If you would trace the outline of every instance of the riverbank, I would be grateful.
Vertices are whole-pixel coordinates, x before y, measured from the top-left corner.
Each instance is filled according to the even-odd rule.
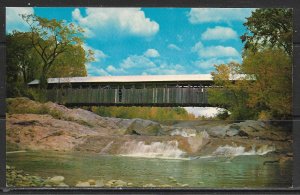
[[[137,153],[146,152],[138,149],[144,149],[153,153],[157,153],[158,156],[165,152],[181,152],[180,156],[184,157],[189,156],[196,156],[211,155],[220,147],[234,148],[243,147],[244,152],[257,152],[263,153],[267,151],[283,155],[292,153],[292,143],[291,132],[288,125],[279,127],[263,121],[244,121],[235,123],[228,121],[169,121],[163,124],[148,120],[138,119],[126,119],[103,117],[83,109],[71,109],[50,102],[42,104],[25,98],[8,99],[8,107],[6,136],[8,147],[15,146],[15,149],[26,150],[42,150],[94,152],[102,154],[114,154],[135,155],[133,151]],[[160,151],[155,145],[169,148],[169,151]]]
[[[78,108],[72,109],[53,103],[38,103],[25,98],[8,99],[6,135],[9,166],[16,166],[20,169],[40,176],[25,176],[17,170],[9,170],[10,186],[23,186],[33,185],[38,187],[53,186],[49,184],[49,177],[62,176],[70,180],[71,174],[67,177],[62,169],[66,166],[73,166],[77,161],[82,163],[75,168],[84,170],[83,163],[92,158],[91,164],[104,162],[108,163],[107,166],[115,166],[114,169],[125,166],[124,170],[119,170],[119,173],[127,171],[121,174],[128,175],[123,178],[116,175],[112,179],[111,175],[115,175],[114,171],[109,168],[94,177],[103,177],[102,179],[90,178],[88,172],[82,172],[81,176],[87,174],[85,178],[73,178],[67,185],[63,179],[61,186],[94,186],[103,183],[103,187],[120,187],[120,182],[126,187],[134,186],[139,187],[152,187],[170,186],[175,187],[196,186],[202,185],[193,180],[185,179],[180,181],[183,173],[179,175],[172,175],[172,171],[164,173],[163,177],[177,177],[176,181],[153,182],[158,178],[149,176],[156,168],[150,162],[164,166],[172,167],[180,172],[184,169],[189,172],[190,166],[201,174],[208,174],[202,170],[198,170],[198,163],[203,164],[213,171],[211,164],[218,162],[215,166],[220,166],[219,170],[224,172],[223,167],[227,166],[226,162],[230,162],[235,165],[227,168],[233,171],[227,174],[239,175],[234,171],[238,165],[241,170],[253,169],[253,165],[248,165],[247,159],[255,158],[255,169],[265,169],[266,180],[269,176],[269,165],[274,165],[272,169],[285,169],[293,160],[291,130],[289,124],[277,124],[268,122],[247,120],[238,122],[226,121],[203,121],[199,120],[191,121],[167,121],[159,123],[154,121],[139,119],[127,119],[103,117],[89,111]],[[40,166],[46,166],[52,160],[42,154],[52,154],[57,163],[64,155],[68,162],[62,161],[63,167],[57,164],[45,175],[40,175],[42,170],[38,167],[34,169],[35,163],[30,163],[41,161]],[[129,170],[131,159],[141,158],[140,172]],[[130,177],[136,173],[148,175],[151,180],[144,178],[142,183]],[[86,154],[91,155],[69,162],[69,158],[75,158],[79,154]],[[240,167],[239,156],[247,166]],[[143,173],[146,162],[149,169],[147,173]],[[181,162],[187,160],[187,164],[183,166]],[[207,162],[203,159],[217,159]],[[206,187],[211,184],[205,183],[202,187]],[[18,159],[24,161],[17,164]],[[149,159],[165,159],[152,161]],[[95,165],[97,169],[105,169]],[[23,151],[18,154],[13,151]],[[161,169],[156,175],[161,175]],[[74,169],[69,169],[70,174]],[[246,174],[244,179],[249,179]],[[88,171],[94,172],[87,167]],[[113,160],[116,164],[112,165]],[[17,175],[24,176],[19,178]]]
[[[67,188],[70,186],[65,183],[65,176],[59,176],[47,177],[47,178],[39,176],[34,176],[24,172],[23,170],[18,170],[12,166],[6,165],[6,177],[7,187],[16,187],[20,186],[25,187],[32,187],[63,188]],[[75,187],[88,187],[109,188],[113,187],[115,188],[126,187],[128,188],[133,187],[137,187],[137,185],[130,182],[126,182],[122,180],[116,179],[106,181],[102,179],[101,180],[89,179],[85,181],[78,180],[74,186]],[[177,182],[175,178],[169,177],[168,179],[174,184],[173,187],[188,187],[188,184],[182,184]],[[139,187],[172,187],[172,185],[166,184],[162,184],[156,185],[149,183]]]

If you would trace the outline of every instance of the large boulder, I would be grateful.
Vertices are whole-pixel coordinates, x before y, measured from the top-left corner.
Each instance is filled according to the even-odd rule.
[[[223,125],[213,126],[209,128],[206,130],[209,135],[213,137],[217,137],[221,138],[225,137],[240,136],[247,136],[248,134],[242,130],[239,124],[240,123],[232,123],[234,124]]]
[[[139,119],[137,118],[138,119],[133,119],[131,123],[128,127],[125,133],[126,134],[146,135],[153,136],[160,135],[162,131],[162,129],[159,123],[148,120]]]
[[[226,132],[229,126],[227,124],[226,126],[222,125],[217,125],[219,126],[214,126],[209,128],[206,130],[209,135],[213,137],[224,137],[226,136]]]

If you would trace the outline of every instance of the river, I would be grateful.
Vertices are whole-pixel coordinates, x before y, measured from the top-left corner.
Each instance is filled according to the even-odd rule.
[[[146,184],[160,185],[165,184],[176,187],[176,183],[186,184],[190,187],[221,188],[241,188],[290,187],[292,184],[292,162],[263,164],[269,157],[257,155],[237,156],[233,158],[221,157],[202,158],[193,160],[181,159],[169,159],[147,158],[120,156],[101,155],[93,153],[86,153],[40,152],[25,152],[23,153],[15,153],[7,154],[7,164],[13,166],[29,174],[45,177],[52,177],[57,175],[61,175],[65,177],[65,181],[68,185],[73,186],[79,181],[84,181],[90,179],[108,181],[106,180],[118,179],[133,183],[133,187],[140,187]]]

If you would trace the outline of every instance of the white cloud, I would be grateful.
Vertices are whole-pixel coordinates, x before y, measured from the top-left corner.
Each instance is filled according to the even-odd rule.
[[[109,72],[116,72],[118,70],[112,65],[110,65],[105,69]]]
[[[216,65],[225,64],[231,62],[235,62],[240,63],[241,61],[241,59],[239,58],[211,58],[209,59],[201,59],[194,62],[194,65],[199,68],[203,70],[210,70],[215,67],[213,66]]]
[[[253,9],[249,8],[192,8],[188,14],[188,18],[190,23],[194,24],[210,22],[221,22],[240,21],[245,21],[245,18],[250,16]]]
[[[170,75],[183,74],[185,73],[185,69],[182,65],[178,64],[172,64],[162,63],[161,65],[151,68],[144,70],[143,74],[146,75],[158,75],[156,74],[163,75]]]
[[[210,69],[214,67],[214,65],[224,64],[226,62],[222,59],[212,58],[211,59],[203,60],[203,59],[196,61],[195,60],[195,65],[200,68],[203,69]]]
[[[109,33],[114,33],[129,34],[139,36],[151,36],[155,34],[159,31],[159,25],[157,22],[153,21],[146,17],[144,12],[139,8],[86,8],[85,12],[86,16],[83,16],[77,7],[72,13],[73,20],[77,22],[81,26],[86,30],[86,36],[93,37],[97,35],[104,30],[109,30]]]
[[[240,57],[240,54],[235,48],[231,47],[227,47],[219,45],[217,46],[213,46],[205,47],[201,42],[197,42],[192,48],[192,52],[197,52],[200,57],[204,58],[221,57]]]
[[[202,32],[201,39],[204,40],[221,40],[236,39],[238,38],[238,34],[231,28],[227,27],[216,26],[215,28],[208,28],[203,34]]]
[[[176,51],[181,51],[181,48],[174,44],[169,44],[168,47],[169,49],[178,50]]]
[[[236,57],[240,56],[240,55],[236,49],[232,47],[226,47],[222,46],[218,45],[220,46],[213,46],[207,47],[199,52],[199,54],[200,56],[205,58],[212,57]]]
[[[6,10],[6,31],[10,33],[11,32],[14,30],[23,31],[27,31],[29,30],[29,26],[22,18],[19,14],[34,14],[34,12],[33,8],[29,7],[7,7]]]
[[[159,57],[160,55],[158,51],[154,49],[148,49],[144,54],[146,57],[155,58]]]
[[[124,71],[123,73],[131,75],[167,75],[184,74],[186,71],[185,67],[179,64],[168,63],[160,60],[159,59],[155,59],[155,61],[151,61],[153,60],[146,57],[144,56],[146,55],[131,55],[122,61],[119,69],[121,69]],[[113,67],[109,67],[106,69],[110,74],[114,71],[118,70],[118,68]]]
[[[191,51],[193,52],[197,52],[205,47],[203,45],[200,41],[198,42],[192,47]]]
[[[124,69],[137,68],[144,68],[155,67],[156,65],[149,59],[144,56],[134,55],[132,55],[123,60],[120,66],[120,67]]]
[[[88,64],[87,65],[87,70],[89,74],[89,76],[109,76],[110,74],[102,68],[90,63]]]
[[[87,52],[86,53],[90,50],[92,50],[94,53],[95,62],[98,62],[107,57],[107,56],[103,51],[93,48],[90,46],[86,44],[84,44],[82,45],[83,49]]]
[[[127,72],[123,69],[121,68],[116,68],[115,66],[111,65],[109,65],[106,69],[107,72],[114,74],[122,74]]]

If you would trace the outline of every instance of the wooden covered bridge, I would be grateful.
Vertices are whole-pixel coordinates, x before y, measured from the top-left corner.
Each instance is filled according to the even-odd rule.
[[[53,78],[49,78],[47,92],[46,96],[48,100],[61,104],[82,106],[80,105],[104,105],[109,106],[113,105],[128,106],[208,106],[208,97],[207,88],[212,87],[213,81],[210,74],[198,74],[196,75],[157,75],[135,76],[112,76],[90,77]],[[27,84],[32,87],[37,87],[39,83],[38,79]]]

